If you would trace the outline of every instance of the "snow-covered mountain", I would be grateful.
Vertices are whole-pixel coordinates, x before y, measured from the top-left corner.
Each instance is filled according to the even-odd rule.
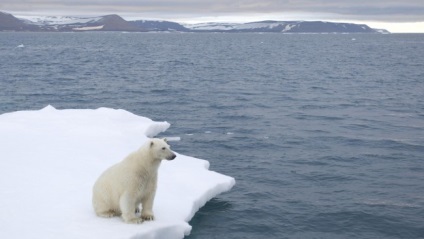
[[[141,29],[128,22],[119,16],[117,15],[105,15],[107,16],[91,17],[63,16],[31,16],[33,17],[17,16],[21,19],[27,24],[32,24],[37,26],[44,30],[49,31],[90,31],[94,30],[113,31],[140,31]]]
[[[268,32],[291,33],[377,33],[377,31],[365,25],[346,23],[323,22],[319,21],[310,22],[306,21],[260,21],[262,22],[239,23],[204,23],[188,25],[184,26],[192,31],[215,32]]]
[[[73,31],[132,31],[139,32],[160,31],[183,32],[227,32],[231,33],[244,32],[258,32],[262,33],[266,32],[283,33],[388,33],[388,31],[379,29],[373,29],[366,25],[360,24],[326,22],[316,21],[312,22],[304,21],[265,21],[245,23],[206,23],[183,25],[175,22],[165,21],[140,20],[134,21],[127,21],[117,15],[110,15],[94,17],[58,16],[43,16],[31,17],[21,16],[15,17],[7,13],[0,12],[0,31],[62,31],[66,32]]]
[[[144,20],[135,20],[137,21],[132,21],[131,23],[138,27],[139,27],[147,31],[164,32],[162,31],[177,32],[187,32],[191,30],[187,28],[180,24],[175,22],[165,21]]]
[[[101,17],[88,17],[66,16],[18,16],[16,17],[25,21],[25,22],[29,24],[33,24],[41,26],[48,25],[58,25],[77,24],[88,23],[97,21],[101,19]]]

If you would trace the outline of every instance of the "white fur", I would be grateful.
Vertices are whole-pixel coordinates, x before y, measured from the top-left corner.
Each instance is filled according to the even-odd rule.
[[[101,217],[111,217],[121,215],[124,221],[128,223],[140,223],[144,220],[154,220],[152,208],[157,185],[157,172],[162,159],[172,160],[176,157],[165,140],[159,139],[152,139],[145,144],[138,150],[128,155],[125,159],[106,170],[98,179],[94,185],[92,202],[96,214]],[[142,206],[141,217],[137,217],[135,211],[139,209],[140,203]]]

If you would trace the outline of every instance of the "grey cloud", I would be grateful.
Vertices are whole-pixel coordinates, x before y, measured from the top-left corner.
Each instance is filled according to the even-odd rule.
[[[79,14],[87,12],[111,13],[115,13],[119,14],[123,12],[128,13],[152,13],[163,14],[167,16],[176,15],[202,15],[236,14],[265,13],[279,13],[283,14],[292,13],[314,14],[318,13],[322,14],[337,15],[344,19],[363,20],[404,21],[424,21],[424,7],[423,0],[339,0],[265,0],[261,1],[255,0],[217,0],[213,1],[209,0],[202,1],[186,0],[159,0],[155,1],[125,0],[121,1],[113,0],[26,0],[19,1],[13,0],[2,0],[0,4],[0,10],[7,11],[59,11],[61,12],[66,11],[75,14]]]

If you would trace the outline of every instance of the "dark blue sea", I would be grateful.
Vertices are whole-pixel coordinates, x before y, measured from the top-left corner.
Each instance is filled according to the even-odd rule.
[[[173,149],[178,152],[210,161],[212,170],[235,177],[237,183],[232,190],[208,202],[189,223],[194,227],[188,239],[237,238],[359,239],[372,238],[424,238],[424,34],[294,35],[268,34],[86,33],[4,33],[0,34],[0,113],[22,110],[38,110],[50,104],[59,109],[108,107],[121,108],[158,121],[168,121],[173,125],[163,136],[180,136],[182,141],[172,142]]]

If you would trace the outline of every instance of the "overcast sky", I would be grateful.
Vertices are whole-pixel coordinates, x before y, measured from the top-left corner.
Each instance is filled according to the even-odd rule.
[[[367,23],[385,26],[390,26],[403,28],[414,27],[416,32],[424,32],[424,0],[213,0],[153,0],[147,1],[137,0],[18,0],[0,0],[0,11],[21,15],[93,15],[118,14],[125,18],[152,19],[161,19],[185,22],[224,21],[235,22],[241,22],[261,20],[314,20],[341,21]]]

